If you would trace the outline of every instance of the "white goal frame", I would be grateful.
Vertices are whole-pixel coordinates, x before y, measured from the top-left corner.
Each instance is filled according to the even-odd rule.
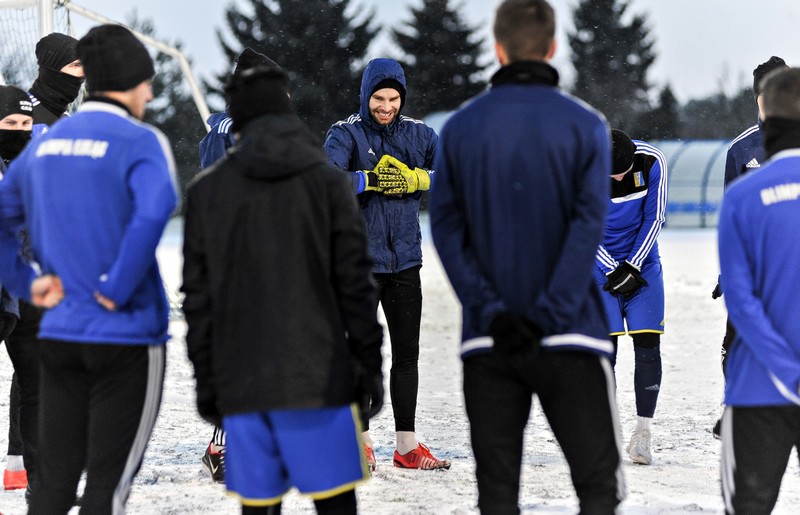
[[[195,104],[206,130],[210,130],[207,120],[210,115],[210,111],[204,97],[201,92],[185,54],[181,50],[139,32],[121,23],[96,13],[74,3],[70,0],[0,0],[0,8],[28,8],[37,7],[39,39],[53,32],[54,23],[53,14],[56,6],[61,6],[69,11],[101,24],[114,24],[126,26],[132,33],[144,43],[168,55],[177,60],[190,89]]]

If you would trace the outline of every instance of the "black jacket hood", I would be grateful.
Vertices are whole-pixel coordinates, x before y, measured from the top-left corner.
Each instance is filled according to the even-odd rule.
[[[279,180],[300,173],[309,168],[327,163],[327,157],[320,144],[296,114],[282,114],[278,115],[265,115],[254,120],[243,128],[240,141],[229,154],[229,160],[248,177],[259,180]]]

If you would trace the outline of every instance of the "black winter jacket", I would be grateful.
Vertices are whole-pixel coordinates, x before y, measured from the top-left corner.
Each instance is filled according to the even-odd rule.
[[[187,345],[198,383],[198,391],[213,391],[222,415],[257,411],[344,405],[354,401],[354,363],[372,372],[381,370],[382,329],[377,320],[367,241],[356,199],[347,176],[326,164],[327,156],[295,114],[261,116],[244,127],[240,143],[227,155],[189,184],[185,219],[183,291],[185,295],[184,312],[188,324]]]

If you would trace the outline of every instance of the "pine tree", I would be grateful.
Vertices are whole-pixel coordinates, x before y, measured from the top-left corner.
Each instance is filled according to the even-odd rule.
[[[479,63],[484,40],[475,34],[477,29],[465,23],[458,12],[463,10],[463,5],[450,6],[450,0],[424,0],[421,6],[411,8],[412,20],[404,23],[404,29],[392,29],[393,36],[407,57],[407,62],[404,66],[408,83],[408,105],[406,113],[421,117],[433,112],[453,110],[466,100],[484,90],[486,85],[481,73],[488,65]]]
[[[264,54],[277,63],[289,74],[293,103],[301,117],[321,139],[330,125],[358,111],[359,87],[364,56],[377,31],[368,25],[373,13],[368,12],[360,23],[354,21],[348,0],[247,0],[231,6],[225,12],[226,27],[235,42],[228,44],[221,32],[217,31],[218,39],[231,65],[217,77],[220,85],[227,80],[235,59],[246,46]],[[242,3],[248,5],[250,9],[240,9]]]
[[[166,54],[158,52],[154,60],[156,74],[152,80],[153,100],[148,104],[145,114],[144,121],[153,125],[163,132],[170,142],[175,161],[180,189],[183,194],[189,181],[200,169],[198,144],[206,133],[205,126],[187,86],[179,62]],[[150,20],[138,20],[133,13],[129,25],[136,30],[146,35],[159,39]],[[180,49],[182,44],[173,41],[170,45]]]
[[[575,31],[568,35],[576,76],[573,93],[604,113],[613,128],[629,130],[634,126],[637,116],[649,109],[647,73],[656,58],[654,50],[654,41],[650,36],[645,15],[634,15],[627,24],[623,22],[628,6],[628,2],[613,0],[580,0],[573,13]]]
[[[660,93],[657,107],[643,114],[639,119],[634,130],[632,132],[635,138],[644,140],[665,139],[677,139],[681,133],[680,112],[680,106],[669,85],[662,89]]]

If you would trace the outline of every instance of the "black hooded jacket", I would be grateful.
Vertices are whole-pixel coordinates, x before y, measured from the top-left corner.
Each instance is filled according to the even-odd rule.
[[[370,371],[380,370],[382,333],[376,314],[371,269],[363,223],[348,177],[326,164],[327,157],[295,114],[265,115],[244,126],[239,144],[230,153],[190,183],[185,220],[183,290],[185,294],[184,311],[189,328],[186,337],[189,356],[195,367],[198,389],[212,389],[222,415],[275,409],[314,408],[353,403],[353,361]]]

